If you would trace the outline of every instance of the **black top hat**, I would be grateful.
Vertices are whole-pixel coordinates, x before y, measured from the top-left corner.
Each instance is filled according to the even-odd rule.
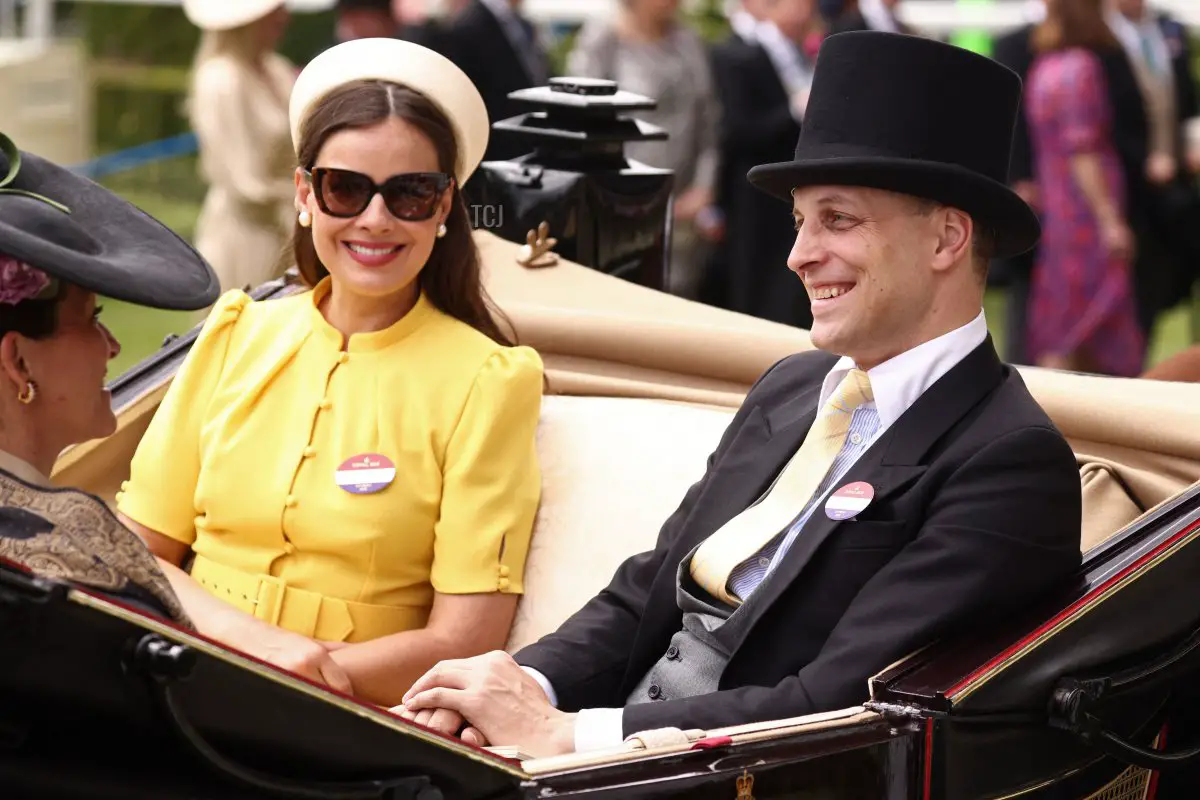
[[[193,310],[209,306],[219,297],[219,282],[213,270],[193,248],[164,225],[105,188],[33,154],[18,150],[8,137],[0,133],[0,254],[12,257],[59,279],[112,298],[164,309]]]
[[[1007,186],[1010,154],[1022,91],[1021,79],[1011,70],[986,57],[952,45],[912,35],[859,30],[831,36],[822,43],[794,161],[756,166],[747,174],[751,183],[765,191],[789,201],[792,188],[805,185],[851,185],[885,189],[932,200],[963,210],[995,234],[996,257],[1010,257],[1034,248],[1040,235],[1040,222],[1031,208]]]

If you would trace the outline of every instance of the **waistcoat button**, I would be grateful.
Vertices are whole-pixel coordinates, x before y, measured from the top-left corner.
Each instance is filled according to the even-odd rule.
[[[662,693],[661,688],[657,685],[651,685],[648,690],[648,695],[652,700],[656,700],[660,698]]]
[[[666,652],[666,658],[669,660],[680,660],[680,653],[678,647],[671,645]]]

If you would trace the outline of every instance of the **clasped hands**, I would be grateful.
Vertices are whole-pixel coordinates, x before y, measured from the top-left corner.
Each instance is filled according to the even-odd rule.
[[[404,696],[402,704],[391,709],[392,713],[445,735],[459,737],[462,741],[480,747],[492,745],[517,746],[530,757],[545,757],[574,751],[574,714],[562,712],[552,706],[541,686],[506,653],[497,651],[472,658],[440,662],[419,679]]]

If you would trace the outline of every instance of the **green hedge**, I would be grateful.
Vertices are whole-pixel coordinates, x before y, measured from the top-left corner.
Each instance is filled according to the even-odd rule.
[[[78,31],[93,62],[96,120],[96,153],[106,153],[188,131],[182,108],[191,63],[200,38],[198,30],[190,24],[179,7],[90,4],[75,5],[63,24]],[[329,12],[317,14],[296,14],[280,50],[297,63],[303,63],[329,45],[333,35],[333,15]]]

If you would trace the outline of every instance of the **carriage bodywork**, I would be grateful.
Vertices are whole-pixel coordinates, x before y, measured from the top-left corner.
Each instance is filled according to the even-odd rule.
[[[606,751],[519,762],[449,740],[82,590],[38,580],[15,568],[0,567],[0,630],[5,643],[0,675],[0,781],[18,796],[124,797],[592,797],[851,798],[864,800],[1190,797],[1195,768],[1156,769],[1186,746],[1175,740],[1198,698],[1193,688],[1200,671],[1200,607],[1193,577],[1200,573],[1200,387],[1030,370],[1024,378],[1078,453],[1084,502],[1083,567],[1075,581],[1022,616],[930,645],[873,677],[860,706],[807,717],[708,731],[670,731]],[[478,231],[488,289],[522,341],[540,350],[550,383],[538,436],[545,482],[522,601],[508,649],[514,650],[551,630],[604,585],[621,559],[651,546],[659,526],[703,468],[704,461],[750,384],[779,357],[812,347],[806,332],[691,303],[564,261],[537,269],[518,264],[518,246]],[[64,454],[55,479],[110,499],[127,474],[129,460],[195,333],[174,340],[113,383],[118,432]],[[281,280],[255,290],[264,303],[300,289]]]

